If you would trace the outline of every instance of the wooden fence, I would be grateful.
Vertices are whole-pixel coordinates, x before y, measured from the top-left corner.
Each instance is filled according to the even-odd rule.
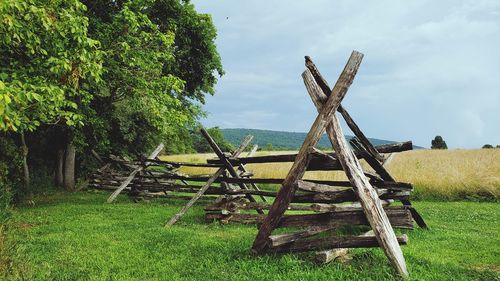
[[[316,251],[318,259],[327,262],[346,253],[348,248],[371,247],[382,247],[391,264],[402,277],[409,277],[406,265],[400,246],[409,242],[406,235],[396,236],[392,228],[412,229],[414,220],[421,228],[427,228],[425,221],[410,202],[410,195],[413,188],[411,183],[397,182],[383,166],[395,153],[412,149],[412,142],[406,142],[373,146],[341,103],[353,81],[363,56],[354,50],[333,89],[329,87],[310,57],[306,57],[305,63],[306,69],[302,75],[304,83],[318,114],[299,152],[295,154],[258,156],[252,155],[255,150],[244,157],[240,156],[253,138],[249,135],[233,153],[224,153],[203,128],[201,132],[217,156],[206,163],[188,163],[164,161],[157,158],[164,145],[160,145],[150,155],[133,161],[115,156],[107,157],[108,163],[96,172],[90,184],[92,187],[114,191],[107,201],[111,202],[125,189],[132,198],[159,197],[189,199],[188,203],[173,217],[167,221],[166,226],[170,227],[178,221],[197,200],[206,196],[213,201],[205,207],[205,219],[210,222],[216,220],[226,223],[256,223],[259,230],[252,247],[252,252],[259,255],[271,253]],[[286,177],[282,179],[256,178],[244,165],[251,163],[273,163],[278,162],[294,162]],[[304,173],[312,170],[341,170],[347,175],[348,181],[302,180]],[[177,172],[181,166],[190,166],[219,168],[213,175],[187,175]],[[315,146],[325,131],[335,152],[328,153],[317,150]],[[338,230],[347,226],[364,226],[367,232],[361,235],[340,235]],[[336,112],[340,114],[355,136],[348,144],[339,123]],[[363,169],[359,163],[363,159],[372,168],[372,172]],[[282,228],[292,228],[291,232],[274,234],[273,231]],[[282,187],[278,190],[268,187],[274,184]]]

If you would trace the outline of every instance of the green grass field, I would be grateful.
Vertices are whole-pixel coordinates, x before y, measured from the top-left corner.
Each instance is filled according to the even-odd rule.
[[[231,225],[207,224],[203,222],[202,201],[171,229],[163,228],[164,221],[173,215],[186,202],[180,201],[155,200],[149,203],[132,203],[126,196],[122,196],[113,204],[103,204],[108,193],[86,191],[77,193],[50,193],[38,198],[36,206],[16,208],[9,226],[7,243],[2,250],[4,278],[8,280],[348,280],[391,280],[395,274],[380,249],[358,249],[353,251],[351,261],[344,263],[335,262],[325,265],[316,265],[307,254],[291,254],[256,257],[250,255],[249,250],[257,230],[254,225]],[[496,203],[464,202],[414,202],[431,227],[430,231],[417,229],[407,232],[410,239],[408,245],[403,247],[412,280],[500,280],[500,205]]]

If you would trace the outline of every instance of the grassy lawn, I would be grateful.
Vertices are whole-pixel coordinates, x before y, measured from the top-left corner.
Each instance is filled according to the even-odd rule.
[[[126,196],[122,196],[112,205],[103,203],[109,193],[93,192],[69,193],[51,193],[39,198],[35,207],[16,208],[8,236],[9,241],[15,241],[15,247],[10,250],[12,259],[7,280],[245,280],[390,280],[394,274],[381,249],[360,249],[353,251],[352,260],[346,263],[315,264],[307,254],[294,254],[254,257],[248,253],[256,233],[256,226],[207,224],[203,222],[202,202],[171,229],[163,229],[163,222],[173,215],[185,202],[160,200],[149,203],[132,203]],[[403,248],[412,280],[500,280],[500,205],[496,203],[452,202],[414,202],[430,226],[430,231],[417,229],[409,232],[409,244]]]

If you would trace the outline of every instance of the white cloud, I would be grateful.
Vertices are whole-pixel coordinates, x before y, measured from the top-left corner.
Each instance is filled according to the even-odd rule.
[[[227,75],[220,79],[215,96],[207,98],[206,110],[211,113],[205,124],[226,127],[248,127],[297,131],[307,131],[316,115],[299,75],[303,70],[303,55],[311,55],[323,74],[333,84],[352,49],[359,50],[365,54],[363,64],[344,103],[366,134],[373,137],[397,140],[413,139],[416,144],[427,146],[436,134],[442,135],[450,147],[479,147],[486,143],[500,144],[500,78],[500,1],[321,1],[262,1],[199,0],[194,2],[199,11],[211,13],[218,29],[218,46]]]

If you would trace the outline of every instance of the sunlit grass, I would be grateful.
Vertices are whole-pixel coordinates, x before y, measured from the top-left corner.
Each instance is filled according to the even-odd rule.
[[[500,196],[500,149],[479,149],[475,150],[416,150],[396,154],[386,167],[398,181],[414,183],[415,188],[414,198],[458,200],[456,199],[475,198],[497,200]],[[250,164],[245,167],[257,177],[270,178],[284,178],[291,167],[291,163],[267,163],[263,164]],[[179,155],[163,156],[163,159],[174,161],[181,161],[203,163],[210,158],[216,158],[215,154],[190,154],[186,155]],[[305,178],[331,180],[347,180],[343,172],[333,171],[312,171],[306,173]],[[192,174],[206,174],[213,173],[216,169],[183,167],[181,172]],[[287,151],[271,152],[259,151],[257,155],[281,154],[296,153],[293,151]],[[366,167],[366,163],[361,163]]]
[[[420,150],[400,153],[388,166],[388,168],[396,178],[405,181],[414,183],[417,187],[418,193],[425,195],[426,193],[433,194],[439,194],[447,198],[474,196],[478,196],[500,198],[500,149],[478,149],[476,150]]]
[[[3,273],[6,280],[252,280],[394,280],[395,274],[381,249],[354,249],[351,262],[320,265],[313,263],[310,254],[292,254],[261,256],[252,256],[249,250],[257,232],[255,225],[244,225],[238,224],[221,226],[217,223],[206,224],[203,219],[203,207],[206,202],[199,202],[172,228],[167,229],[163,227],[164,222],[178,211],[187,202],[183,201],[158,199],[150,202],[134,203],[125,195],[120,195],[114,204],[104,203],[109,193],[89,191],[73,193],[52,193],[37,197],[35,206],[16,208],[13,213],[13,219],[9,225],[8,239],[13,246],[9,260],[9,272],[0,272],[0,281]],[[421,201],[414,204],[430,226],[430,230],[416,229],[412,231],[404,231],[409,237],[409,244],[402,247],[412,280],[499,280],[500,267],[499,258],[500,252],[499,227],[500,209],[498,203],[472,202],[429,202]]]

